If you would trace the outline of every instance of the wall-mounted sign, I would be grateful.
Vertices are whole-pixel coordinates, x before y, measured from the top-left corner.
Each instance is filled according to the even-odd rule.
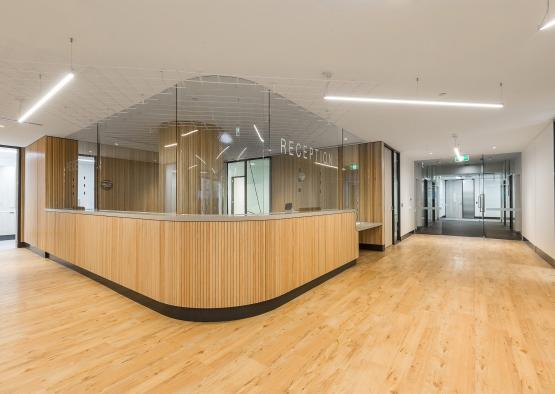
[[[308,160],[313,161],[317,164],[322,164],[326,166],[334,166],[333,162],[333,158],[332,154],[326,151],[321,150],[317,148],[296,142],[292,140],[287,140],[281,137],[280,142],[280,150],[281,154],[285,154]]]
[[[462,154],[464,155],[456,156],[455,157],[455,162],[465,162],[469,161],[469,155],[467,154]]]
[[[111,190],[113,186],[113,182],[110,180],[109,180],[106,179],[101,181],[101,188],[106,191]]]

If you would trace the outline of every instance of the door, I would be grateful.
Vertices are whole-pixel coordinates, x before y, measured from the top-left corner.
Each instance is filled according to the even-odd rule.
[[[0,193],[0,250],[10,248],[15,248],[18,237],[18,191],[19,185],[18,174],[19,150],[16,148],[0,146],[0,183],[2,186],[2,190]]]
[[[520,211],[516,206],[515,201],[520,189],[520,185],[515,180],[521,178],[514,175],[518,171],[513,160],[496,161],[494,157],[488,156],[482,156],[482,169],[480,191],[478,202],[482,224],[484,237],[502,239],[523,239],[515,224]]]
[[[475,219],[475,198],[474,179],[464,179],[462,187],[463,188],[462,195],[462,210],[463,210],[462,214],[463,218],[468,219]]]
[[[445,200],[446,218],[451,219],[461,219],[463,216],[463,181],[459,179],[454,180],[445,180]]]
[[[237,176],[232,178],[232,193],[231,197],[232,205],[232,210],[231,215],[244,215],[245,213],[246,202],[245,197],[245,176]]]
[[[384,164],[385,168],[384,181],[385,193],[384,200],[384,214],[385,248],[391,245],[393,241],[393,172],[392,151],[386,147],[384,150]]]

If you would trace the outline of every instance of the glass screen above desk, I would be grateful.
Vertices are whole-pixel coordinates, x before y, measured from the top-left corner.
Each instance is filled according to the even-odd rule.
[[[89,166],[74,166],[75,178],[80,192],[94,190],[94,198],[78,198],[74,204],[81,208],[103,210],[188,214],[242,215],[263,214],[288,210],[305,211],[329,209],[356,208],[356,160],[350,154],[348,162],[343,161],[345,146],[363,142],[362,140],[260,84],[240,78],[219,76],[208,76],[175,82],[163,91],[70,136],[79,142],[74,159],[89,160],[95,168],[93,183]],[[54,206],[48,208],[76,208],[76,206]],[[67,166],[71,166],[72,155],[68,155]]]

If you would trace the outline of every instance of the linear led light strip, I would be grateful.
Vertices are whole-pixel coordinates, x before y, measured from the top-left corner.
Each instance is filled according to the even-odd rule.
[[[191,131],[190,131],[186,133],[181,134],[181,137],[184,137],[192,134],[198,132],[198,129],[196,129]]]
[[[18,119],[18,123],[22,123],[26,120],[43,105],[64,87],[68,83],[74,78],[74,73],[69,73],[61,80],[49,91],[41,98],[26,112]]]
[[[195,153],[195,157],[199,160],[204,164],[206,165],[206,162],[200,157],[196,154]]]
[[[492,103],[459,102],[457,102],[426,100],[396,99],[392,99],[372,97],[360,97],[338,96],[325,96],[324,99],[330,101],[362,102],[368,103],[387,104],[409,105],[432,106],[457,107],[483,108],[496,109],[504,108],[504,104]]]
[[[318,162],[314,162],[314,164],[329,168],[338,169],[338,167],[336,166],[331,165],[323,163]]]
[[[460,153],[460,151],[458,147],[454,147],[454,149],[453,149],[455,154],[458,161],[462,161],[462,157]]]
[[[245,147],[240,153],[237,157],[237,159],[238,161],[247,149],[247,147]]]
[[[253,125],[254,129],[256,132],[258,136],[258,137],[262,143],[264,143],[264,139],[262,138],[260,133],[256,125],[254,123]]]
[[[228,146],[222,150],[217,156],[215,160],[217,160],[226,150],[230,148],[230,146]]]
[[[164,144],[164,148],[168,148],[177,146],[177,142],[173,143],[165,145]]]

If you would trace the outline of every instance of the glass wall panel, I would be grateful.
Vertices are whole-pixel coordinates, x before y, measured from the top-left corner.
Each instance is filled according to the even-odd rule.
[[[270,158],[265,158],[261,159],[247,160],[246,165],[246,208],[248,214],[268,214],[270,211]]]
[[[175,123],[175,88],[171,88],[147,100],[143,104],[138,104],[107,119],[99,124],[98,134],[100,154],[98,173],[98,209],[106,210],[150,212],[175,212],[176,190],[177,192],[176,143],[177,139]]]
[[[268,92],[263,86],[239,78],[219,76],[209,76],[185,81],[177,85],[178,98],[177,105],[177,114],[179,121],[178,167],[182,167],[188,170],[179,172],[178,191],[178,213],[226,214],[231,212],[238,213],[236,207],[230,206],[232,189],[229,175],[226,183],[226,163],[248,159],[265,157],[269,138]],[[236,178],[237,184],[244,181]],[[267,174],[261,173],[262,178]]]
[[[75,163],[78,179],[76,205],[82,209],[217,215],[235,214],[257,215],[275,212],[349,208],[359,210],[359,169],[357,144],[362,140],[260,84],[242,78],[215,75],[176,81],[161,92],[70,136],[80,141]]]

